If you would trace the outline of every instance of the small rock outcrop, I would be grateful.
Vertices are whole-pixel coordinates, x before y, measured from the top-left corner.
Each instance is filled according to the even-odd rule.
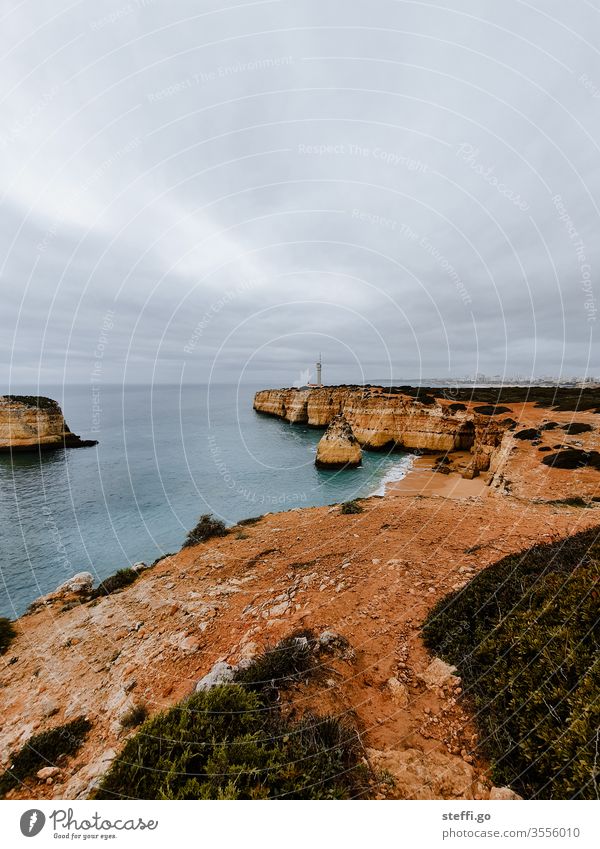
[[[437,687],[442,688],[449,684],[459,682],[459,679],[454,674],[458,669],[454,666],[446,663],[440,658],[434,658],[424,672],[420,673],[418,676],[426,685],[430,689]]]
[[[84,595],[90,593],[92,589],[94,579],[92,574],[88,572],[80,572],[70,578],[58,587],[55,593],[57,595],[80,594]]]
[[[476,798],[476,777],[473,767],[457,756],[434,750],[426,752],[411,748],[399,751],[395,747],[383,750],[367,749],[367,755],[370,763],[377,770],[384,770],[393,776],[396,792],[401,799],[469,799]]]
[[[224,684],[232,682],[236,671],[235,667],[223,661],[218,661],[203,678],[198,681],[195,687],[195,692],[201,692],[210,690],[215,687]]]
[[[20,396],[8,395],[0,397],[0,452],[41,450],[65,447],[86,447],[96,445],[97,440],[83,440],[71,431],[66,423],[61,409],[57,402],[50,398],[34,396]]]
[[[360,445],[354,434],[350,425],[344,416],[340,415],[334,418],[318,444],[315,463],[318,468],[331,468],[358,467],[362,461],[362,453]]]
[[[514,792],[511,788],[507,787],[492,787],[490,791],[490,800],[522,800],[523,797]]]
[[[34,600],[29,607],[29,612],[33,612],[41,607],[61,603],[76,601],[80,601],[83,599],[88,599],[92,591],[94,579],[92,574],[88,572],[80,572],[68,579],[60,585],[53,591]]]

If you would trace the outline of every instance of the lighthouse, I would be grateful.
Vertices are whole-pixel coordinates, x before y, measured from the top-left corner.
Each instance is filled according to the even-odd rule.
[[[316,363],[316,386],[322,386],[322,358],[320,352],[318,361]]]

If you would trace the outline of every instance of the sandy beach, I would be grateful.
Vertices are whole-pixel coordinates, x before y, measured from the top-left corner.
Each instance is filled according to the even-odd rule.
[[[386,496],[393,497],[409,497],[420,496],[448,498],[460,500],[472,498],[486,498],[490,490],[482,476],[469,480],[464,478],[457,472],[443,474],[434,470],[435,459],[430,456],[421,456],[415,458],[410,469],[404,478],[398,481],[394,481],[386,486]],[[463,455],[458,453],[451,456],[453,460],[460,462]]]

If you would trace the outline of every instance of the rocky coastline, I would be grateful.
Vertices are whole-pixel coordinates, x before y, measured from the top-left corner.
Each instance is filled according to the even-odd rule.
[[[423,388],[416,391],[412,387],[388,388],[372,386],[324,386],[299,389],[291,388],[263,390],[256,393],[254,403],[255,412],[280,418],[291,423],[326,429],[342,418],[347,426],[339,446],[343,460],[343,445],[353,438],[361,450],[392,452],[398,450],[438,456],[435,471],[443,474],[458,473],[466,480],[481,476],[491,490],[530,498],[535,490],[539,499],[551,499],[556,493],[542,485],[546,478],[539,464],[552,468],[551,478],[559,480],[558,468],[578,471],[566,477],[588,498],[597,494],[597,471],[599,466],[600,428],[597,412],[600,408],[600,391],[579,392],[539,390],[538,397],[528,390],[512,387],[494,391],[454,391],[449,399],[441,390]],[[327,432],[321,442],[331,450],[336,438]]]
[[[92,574],[81,573],[33,605],[27,615],[13,623],[16,634],[2,656],[0,676],[4,708],[1,758],[4,766],[33,735],[64,727],[84,717],[90,728],[77,752],[63,753],[8,793],[6,798],[73,799],[90,798],[135,731],[130,727],[132,713],[153,716],[228,680],[269,647],[296,634],[312,634],[320,652],[329,651],[320,677],[300,681],[282,698],[287,710],[350,717],[360,732],[371,797],[382,799],[516,799],[515,790],[495,783],[458,670],[428,651],[423,639],[423,623],[446,598],[469,588],[494,563],[543,543],[549,543],[600,527],[600,477],[592,458],[599,448],[598,404],[580,408],[560,398],[544,404],[521,398],[490,404],[486,398],[425,400],[380,388],[334,387],[305,390],[267,390],[256,395],[256,411],[325,429],[343,416],[361,451],[394,446],[424,454],[425,463],[382,496],[362,499],[348,511],[337,505],[266,514],[190,544],[150,565],[136,564],[94,590]],[[577,458],[568,468],[545,460],[566,453]]]
[[[50,398],[39,396],[26,396],[6,395],[0,397],[0,453],[20,452],[88,447],[96,445],[98,441],[82,439],[71,431],[57,402]]]

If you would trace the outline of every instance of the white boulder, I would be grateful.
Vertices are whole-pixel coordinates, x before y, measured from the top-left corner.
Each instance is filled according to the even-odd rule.
[[[70,593],[85,594],[92,591],[94,579],[91,573],[87,572],[80,572],[70,578],[58,587],[55,592],[58,594],[66,594]]]
[[[226,662],[218,661],[204,677],[197,682],[195,689],[196,692],[208,691],[214,687],[223,684],[231,682],[234,676],[235,668]]]

